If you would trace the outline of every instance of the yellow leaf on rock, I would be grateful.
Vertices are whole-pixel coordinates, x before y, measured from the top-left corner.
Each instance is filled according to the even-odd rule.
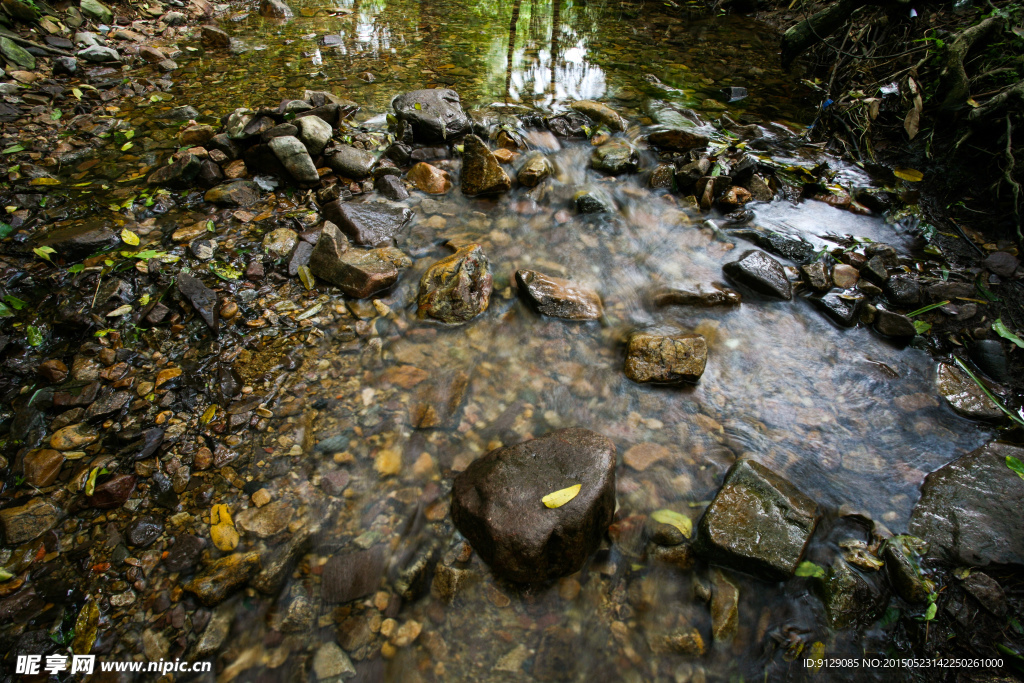
[[[39,177],[31,180],[29,184],[33,186],[53,186],[60,185],[60,181],[58,179],[46,177]]]
[[[651,518],[660,523],[670,525],[676,527],[687,539],[691,538],[692,532],[692,520],[687,516],[668,509],[660,509],[651,514]]]
[[[896,168],[893,172],[896,177],[911,182],[920,182],[923,178],[923,173],[915,169],[901,168]]]
[[[823,662],[821,660],[823,659],[825,652],[825,647],[823,643],[819,641],[812,643],[810,650],[809,658],[812,663],[807,666],[813,674],[817,674],[821,667]]]
[[[81,609],[76,620],[73,639],[71,645],[72,652],[79,655],[88,654],[92,649],[96,638],[100,613],[98,604],[96,600],[90,600]]]
[[[214,544],[219,550],[227,552],[235,549],[239,542],[239,535],[233,524],[228,506],[223,504],[217,504],[211,510],[211,524],[210,533]]]
[[[121,239],[127,244],[132,246],[136,246],[140,244],[140,239],[138,235],[129,229],[126,228],[121,231]]]
[[[542,501],[545,506],[552,509],[560,507],[564,505],[576,497],[581,489],[581,483],[553,492],[543,497]]]

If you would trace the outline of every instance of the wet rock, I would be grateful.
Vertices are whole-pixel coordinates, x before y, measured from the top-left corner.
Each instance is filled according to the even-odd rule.
[[[459,96],[455,91],[447,89],[429,89],[414,91],[400,95],[392,102],[400,127],[400,140],[405,136],[401,134],[404,128],[411,129],[415,142],[429,144],[449,141],[470,131],[471,123],[462,108]]]
[[[631,335],[627,344],[626,357],[624,370],[627,377],[636,382],[649,383],[677,384],[698,381],[705,370],[707,358],[707,345],[704,337],[698,334],[662,335],[642,332],[638,332]]]
[[[317,156],[323,151],[333,135],[333,130],[331,125],[316,115],[310,115],[294,119],[294,125],[297,130],[294,134],[305,146],[312,156]],[[336,170],[338,170],[328,159],[329,165]],[[357,180],[357,176],[348,176]]]
[[[859,272],[852,266],[845,264],[836,264],[833,269],[832,278],[836,287],[843,289],[848,289],[856,286],[859,280]]]
[[[574,428],[552,432],[538,439],[496,449],[475,460],[454,482],[451,514],[453,522],[497,576],[517,582],[544,581],[576,572],[602,542],[615,508],[615,447],[607,438],[588,430]],[[560,507],[549,509],[540,501],[545,495],[576,484],[582,487],[576,497]]]
[[[165,569],[170,573],[187,572],[197,565],[200,555],[206,544],[202,538],[188,534],[183,534],[177,536],[163,561]]]
[[[320,646],[314,656],[312,665],[314,674],[319,681],[329,680],[333,681],[355,677],[357,673],[350,659],[337,644],[329,642]]]
[[[180,132],[179,137],[183,145],[190,147],[203,146],[211,140],[217,131],[211,126],[194,124],[189,126]]]
[[[412,218],[412,212],[407,208],[380,203],[355,203],[335,201],[325,205],[323,209],[324,217],[333,223],[357,246],[375,246],[391,239],[403,229]]]
[[[774,199],[775,193],[767,183],[761,176],[754,174],[747,183],[747,188],[750,190],[752,197],[755,201],[770,202]]]
[[[22,68],[30,71],[35,69],[36,65],[36,61],[34,56],[23,48],[6,37],[0,36],[0,54],[11,63]]]
[[[194,107],[187,105],[182,105],[184,106],[174,107],[161,117],[170,121],[185,122],[194,119],[199,118],[199,113]]]
[[[270,140],[269,147],[291,176],[299,183],[305,185],[311,185],[319,182],[319,176],[308,151],[298,138],[291,136],[280,136]]]
[[[23,464],[23,471],[25,483],[36,488],[44,488],[54,483],[59,475],[65,458],[64,454],[59,451],[51,449],[37,449],[26,454]]]
[[[78,63],[76,58],[67,56],[58,56],[53,59],[52,70],[54,75],[75,75],[78,70]]]
[[[998,276],[1005,278],[1012,278],[1015,274],[1020,264],[1019,259],[1014,255],[1004,251],[998,251],[992,253],[983,261],[983,265]]]
[[[584,661],[579,646],[580,636],[571,629],[560,626],[549,626],[544,632],[537,650],[532,669],[533,678],[540,682],[577,680],[581,662]]]
[[[197,181],[202,187],[211,188],[221,183],[224,179],[224,175],[219,165],[209,159],[206,159],[201,162],[200,170],[197,176]]]
[[[1011,377],[1009,371],[1006,352],[1002,343],[994,339],[983,339],[970,342],[968,347],[970,358],[978,368],[995,381],[1005,383],[1010,381]]]
[[[50,246],[63,256],[73,258],[84,255],[88,255],[97,250],[116,244],[118,240],[117,235],[107,226],[85,224],[72,226],[51,231],[44,238],[39,241],[39,246]]]
[[[5,543],[10,546],[19,545],[37,538],[56,526],[63,516],[63,510],[52,502],[38,498],[34,498],[23,505],[15,507],[10,507],[0,510],[0,524],[3,528]]]
[[[211,203],[220,205],[243,208],[251,206],[259,200],[260,194],[260,188],[253,182],[248,180],[236,179],[216,186],[208,190],[204,196],[204,200]]]
[[[869,578],[848,564],[844,559],[837,557],[830,566],[819,587],[830,627],[837,630],[859,625],[866,625],[875,621],[881,614],[888,602],[888,595],[876,585],[875,577]]]
[[[976,419],[993,419],[1001,417],[1003,413],[989,397],[957,366],[947,363],[939,363],[937,369],[937,385],[938,391],[956,412],[965,417]]]
[[[911,536],[895,536],[885,542],[881,555],[890,583],[898,596],[912,604],[923,605],[928,603],[930,591],[921,578],[919,556],[927,550],[927,543]]]
[[[661,288],[651,293],[651,301],[654,306],[661,307],[676,305],[702,307],[735,306],[741,304],[741,295],[736,291],[716,284],[712,285],[697,284],[692,286],[682,287]]]
[[[128,391],[117,391],[110,387],[103,387],[100,392],[96,400],[87,409],[84,415],[85,420],[93,420],[96,418],[109,416],[119,412],[127,406],[132,399],[132,393]]]
[[[544,122],[554,135],[565,138],[588,138],[594,122],[580,112],[570,111],[559,115],[545,118]],[[556,140],[543,140],[537,145],[550,151],[556,151],[560,147]]]
[[[912,511],[908,531],[931,544],[930,554],[959,565],[986,566],[990,563],[1024,565],[1024,527],[1020,523],[1020,501],[1024,500],[1024,480],[1007,466],[1006,457],[1014,457],[1024,461],[1024,448],[1001,442],[992,442],[942,467],[926,477],[920,500]]]
[[[810,289],[819,292],[826,292],[832,288],[832,282],[826,264],[820,261],[803,265],[800,268],[801,275],[804,281]]]
[[[195,258],[201,261],[209,261],[214,257],[216,250],[216,241],[205,239],[197,239],[190,243],[189,248]]]
[[[892,305],[902,307],[910,307],[918,305],[922,299],[922,288],[919,282],[915,279],[911,277],[903,277],[897,276],[889,279],[885,284],[883,288],[886,298]]]
[[[50,439],[50,444],[53,449],[60,451],[74,451],[81,450],[86,446],[95,442],[99,439],[99,435],[95,429],[84,423],[79,423],[62,428],[53,434]]]
[[[288,19],[293,18],[294,14],[288,5],[281,0],[261,0],[259,7],[259,13],[262,17],[277,19]]]
[[[80,4],[80,10],[82,14],[102,24],[112,24],[114,16],[112,11],[98,0],[83,0]]]
[[[129,499],[137,483],[137,476],[128,474],[118,474],[96,485],[92,495],[86,497],[86,501],[90,506],[100,509],[111,509],[120,507]]]
[[[761,251],[749,250],[741,255],[740,259],[723,265],[723,272],[730,278],[740,284],[762,294],[788,300],[792,299],[792,287],[781,264],[773,258]]]
[[[248,534],[261,538],[270,538],[286,530],[295,513],[294,507],[282,501],[275,501],[261,507],[248,508],[238,513],[235,518],[235,523],[237,527]]]
[[[696,550],[709,561],[769,579],[786,579],[792,575],[801,559],[818,520],[818,506],[784,479],[756,461],[744,458],[737,461],[729,471],[722,486],[698,524]]]
[[[346,603],[373,593],[378,589],[387,564],[387,550],[385,546],[378,545],[368,549],[342,555],[335,555],[324,565],[322,576],[322,592],[323,600],[328,603]]]
[[[335,148],[335,152],[326,158],[328,165],[336,172],[342,176],[354,180],[362,180],[370,175],[375,159],[372,155],[362,150],[347,145],[343,145]]]
[[[272,259],[282,259],[287,257],[293,250],[298,240],[298,234],[294,231],[287,228],[278,228],[266,234],[263,239],[262,244],[263,251],[269,255]]]
[[[884,287],[889,278],[888,271],[884,259],[881,255],[876,255],[868,260],[860,269],[859,273],[861,277],[877,285]]]
[[[419,162],[410,169],[406,176],[415,188],[427,193],[437,195],[446,193],[451,189],[452,185],[448,172],[424,162]]]
[[[613,213],[617,210],[613,199],[601,188],[586,188],[576,192],[573,198],[577,210],[582,214]]]
[[[366,251],[353,249],[344,253],[335,261],[328,264],[325,260],[320,260],[314,274],[338,286],[347,296],[357,299],[363,299],[386,289],[395,283],[402,271],[412,265],[412,260],[397,248],[386,247]]]
[[[117,50],[108,46],[92,45],[77,52],[77,57],[88,62],[99,63],[121,62],[121,57]]]
[[[836,323],[845,327],[851,327],[857,324],[861,305],[864,301],[864,297],[831,292],[821,297],[812,297],[810,301]]]
[[[581,113],[593,120],[599,123],[606,125],[611,131],[624,131],[626,128],[626,122],[619,114],[605,104],[590,100],[582,100],[574,102],[570,105],[572,109]]]
[[[739,588],[727,578],[721,570],[716,569],[711,572],[712,592],[712,598],[710,607],[712,620],[712,635],[716,642],[725,643],[731,641],[737,633],[739,622]]]
[[[177,287],[179,291],[214,332],[218,331],[219,319],[216,293],[205,285],[201,280],[184,273],[179,273],[177,277]]]
[[[528,155],[525,159],[517,174],[517,180],[519,184],[525,187],[535,187],[551,175],[552,170],[552,166],[549,160],[541,152],[535,152]]]
[[[209,607],[218,605],[233,591],[245,583],[260,567],[260,558],[256,552],[232,554],[214,561],[202,569],[193,580],[183,586],[184,590],[194,594],[201,603]]]
[[[710,138],[705,134],[693,129],[672,128],[653,132],[648,135],[648,142],[663,149],[679,152],[686,152],[692,149],[705,150],[710,142]]]
[[[216,26],[208,25],[203,25],[201,28],[201,42],[204,47],[215,49],[220,49],[229,48],[231,44],[231,40],[228,34]]]
[[[409,198],[409,192],[399,178],[393,175],[383,175],[375,180],[374,186],[379,193],[388,199],[394,201],[402,201]]]
[[[636,171],[639,162],[639,158],[636,152],[627,142],[617,140],[605,143],[594,149],[591,156],[591,165],[596,170],[615,175]]]
[[[814,246],[801,237],[778,231],[756,228],[741,228],[729,230],[728,234],[748,240],[762,249],[769,252],[797,262],[806,262],[816,253]]]
[[[162,522],[155,517],[149,516],[144,516],[133,521],[128,527],[126,531],[126,538],[130,546],[142,548],[148,547],[162,535],[164,527]]]
[[[480,245],[470,244],[429,267],[420,281],[417,313],[420,318],[431,318],[448,324],[461,324],[484,312],[488,307],[493,284],[489,262]]]
[[[1005,593],[999,583],[985,573],[975,571],[962,581],[962,588],[969,593],[987,610],[997,617],[1005,616],[1007,609]]]
[[[236,613],[234,608],[228,604],[219,608],[213,613],[197,641],[191,653],[192,657],[201,658],[213,656],[220,650],[229,635]]]
[[[180,189],[184,189],[190,186],[200,171],[202,161],[196,156],[187,152],[179,152],[174,155],[172,163],[153,172],[147,179],[147,184],[166,186]]]
[[[911,337],[917,334],[912,320],[901,314],[886,310],[887,309],[878,308],[875,315],[874,326],[877,331],[881,334],[892,337]]]
[[[461,188],[463,193],[470,196],[497,194],[508,191],[511,187],[511,180],[505,171],[484,142],[477,135],[467,135],[464,140],[463,163],[461,174]]]
[[[288,273],[289,277],[296,277],[299,273],[299,268],[308,264],[315,246],[305,241],[299,241],[288,262]]]
[[[532,270],[518,270],[515,275],[519,290],[536,308],[541,314],[572,320],[597,320],[602,316],[603,311],[600,297],[596,291],[581,286],[564,279],[554,278]]]
[[[68,377],[68,369],[66,365],[58,359],[52,359],[40,363],[36,368],[36,372],[48,382],[55,384],[61,383]]]

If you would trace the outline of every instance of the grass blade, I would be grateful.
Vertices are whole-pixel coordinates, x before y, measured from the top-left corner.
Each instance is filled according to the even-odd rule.
[[[1024,426],[1024,420],[1020,416],[1016,415],[1004,406],[1002,402],[993,395],[987,388],[971,371],[959,357],[954,356],[954,360],[959,367],[974,381],[988,398],[1003,412],[1014,421],[1023,426]]]
[[[940,302],[936,303],[926,306],[907,314],[908,319],[924,313],[935,309],[941,307],[950,303],[950,300]]]

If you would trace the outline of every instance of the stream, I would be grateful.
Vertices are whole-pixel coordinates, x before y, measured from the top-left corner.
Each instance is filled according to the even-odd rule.
[[[850,189],[875,185],[867,172],[802,140],[816,98],[796,75],[780,72],[773,32],[746,18],[688,13],[681,4],[548,0],[295,1],[293,19],[280,23],[234,5],[219,14],[218,26],[236,39],[231,50],[210,50],[184,40],[174,75],[133,73],[133,79],[173,80],[159,95],[141,94],[110,107],[112,137],[91,158],[57,173],[66,200],[46,209],[55,227],[96,221],[137,232],[141,249],[165,250],[238,307],[215,336],[197,319],[99,338],[75,350],[53,329],[50,352],[89,355],[122,344],[141,379],[180,366],[159,405],[121,420],[114,430],[179,425],[180,440],[158,458],[133,463],[141,482],[161,469],[173,483],[173,503],[144,482],[124,509],[78,511],[53,551],[119,553],[146,569],[141,585],[104,572],[60,574],[70,589],[33,624],[73,623],[86,595],[102,603],[96,652],[120,660],[136,654],[216,660],[216,682],[351,678],[361,681],[702,681],[803,680],[812,676],[801,660],[817,644],[835,658],[888,651],[891,636],[884,618],[855,629],[830,630],[819,596],[802,576],[776,583],[729,571],[737,591],[735,636],[722,643],[712,637],[706,592],[720,570],[655,561],[636,528],[655,510],[671,509],[697,522],[737,457],[751,457],[785,478],[820,505],[823,516],[806,557],[826,566],[854,511],[903,534],[926,474],[989,441],[995,430],[956,414],[935,389],[936,363],[926,349],[882,337],[865,325],[841,329],[801,295],[784,302],[744,290],[739,307],[659,306],[658,290],[726,282],[721,267],[756,245],[730,232],[738,225],[716,210],[703,213],[648,181],[659,157],[641,146],[638,173],[609,177],[590,168],[591,141],[533,136],[510,117],[563,111],[576,99],[602,100],[630,122],[621,138],[638,141],[649,126],[690,110],[760,129],[745,148],[783,168],[830,166],[834,183]],[[353,124],[386,148],[391,99],[399,93],[435,86],[455,89],[472,118],[523,136],[553,163],[550,181],[485,199],[411,191],[412,222],[396,243],[415,263],[393,288],[371,300],[350,301],[322,281],[311,291],[278,259],[264,282],[240,277],[272,228],[309,229],[318,222],[308,192],[281,187],[244,210],[216,209],[196,193],[147,190],[141,181],[180,145],[166,113],[188,104],[211,126],[238,107],[271,106],[309,90],[330,91],[359,106]],[[497,580],[451,523],[451,479],[486,452],[568,427],[584,427],[610,438],[618,451],[617,509],[610,539],[578,573],[550,583],[521,586]],[[228,505],[243,536],[236,552],[257,552],[264,570],[279,561],[286,569],[217,603],[198,604],[182,589],[191,569],[172,573],[160,563],[183,533],[208,538],[214,505]],[[840,235],[889,244],[903,257],[924,259],[904,224],[781,191],[773,202],[753,202],[741,223],[802,237],[817,251],[844,245]],[[449,327],[416,318],[417,287],[426,268],[460,245],[480,244],[494,271],[490,307],[467,324]],[[670,388],[634,383],[623,372],[626,337],[635,329],[705,336],[708,367],[697,384]],[[605,313],[598,321],[576,322],[539,315],[517,295],[514,273],[525,267],[599,291]],[[352,602],[332,604],[320,584],[332,559],[384,548],[383,581]],[[207,223],[216,247],[215,272],[170,233]],[[143,550],[117,540],[140,514],[160,518],[161,533]],[[577,213],[572,198],[584,188],[597,188],[615,205],[610,213]],[[705,634],[699,657],[661,645],[669,635],[690,626]],[[896,680],[890,671],[850,671],[826,680]],[[722,88],[747,88],[747,97],[725,104]],[[258,509],[249,500],[262,489],[274,502]],[[42,310],[59,303],[38,287]],[[132,297],[161,288],[133,284]]]

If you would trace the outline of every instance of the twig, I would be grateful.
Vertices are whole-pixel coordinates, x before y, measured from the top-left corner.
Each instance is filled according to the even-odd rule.
[[[1021,187],[1019,183],[1014,180],[1013,175],[1015,168],[1015,162],[1012,150],[1012,127],[1009,113],[1006,115],[1007,137],[1005,152],[1007,164],[1003,174],[1013,190],[1014,202],[1014,214],[1017,219],[1017,236],[1019,242],[1024,242],[1024,237],[1022,237],[1021,227],[1020,212],[1018,207],[1020,203]]]

